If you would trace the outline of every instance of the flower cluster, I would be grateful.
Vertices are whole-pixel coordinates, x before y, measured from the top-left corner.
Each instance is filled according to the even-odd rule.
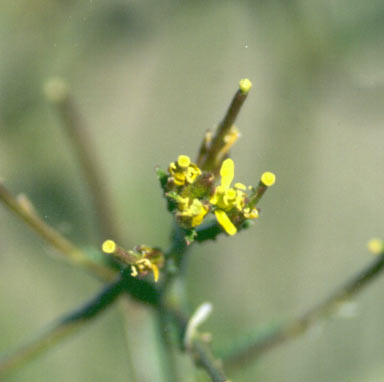
[[[126,250],[120,247],[112,240],[106,240],[102,245],[103,252],[112,255],[122,263],[131,266],[131,274],[134,278],[139,275],[144,276],[153,271],[154,281],[157,282],[159,277],[159,270],[164,264],[164,255],[158,248],[154,248],[144,245],[137,246],[132,250]]]
[[[175,214],[177,222],[185,229],[193,229],[203,222],[209,212],[213,213],[217,221],[227,234],[234,235],[245,220],[258,218],[259,212],[255,206],[255,201],[259,196],[260,192],[274,183],[275,177],[273,173],[264,173],[259,186],[256,190],[241,183],[235,183],[233,187],[231,186],[234,176],[234,161],[229,158],[223,161],[220,170],[220,180],[219,185],[212,172],[204,172],[185,155],[180,155],[177,160],[169,165],[167,177],[164,186],[167,198],[171,203],[171,209]]]

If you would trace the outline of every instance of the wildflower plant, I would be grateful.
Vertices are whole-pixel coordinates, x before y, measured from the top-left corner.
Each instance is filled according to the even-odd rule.
[[[200,333],[198,328],[212,311],[212,303],[203,303],[193,314],[189,309],[185,291],[175,293],[174,280],[182,278],[187,250],[193,245],[217,238],[220,234],[232,236],[250,227],[252,222],[260,217],[259,203],[266,190],[275,183],[275,174],[269,171],[262,173],[256,186],[248,186],[235,180],[235,162],[230,156],[230,149],[239,137],[239,131],[234,122],[252,86],[248,79],[242,79],[225,116],[214,132],[207,131],[202,142],[195,161],[182,152],[177,158],[171,158],[167,169],[157,168],[156,172],[167,207],[174,219],[174,224],[169,248],[165,250],[148,244],[140,244],[130,249],[123,248],[121,236],[114,226],[107,193],[104,189],[102,180],[76,109],[67,87],[61,80],[55,79],[47,84],[45,89],[48,100],[54,105],[72,142],[92,194],[99,220],[102,255],[96,259],[61,235],[41,219],[30,201],[25,197],[16,197],[0,182],[0,200],[64,258],[75,266],[83,268],[106,283],[98,294],[89,302],[58,320],[32,342],[0,358],[0,377],[10,372],[90,321],[120,297],[126,301],[127,296],[151,307],[154,314],[159,318],[163,352],[169,356],[165,358],[163,370],[166,381],[177,382],[183,373],[172,354],[177,349],[189,354],[197,367],[203,368],[213,382],[228,382],[223,366],[231,367],[242,366],[275,346],[304,332],[319,319],[328,315],[345,299],[356,293],[384,268],[384,255],[382,241],[377,239],[370,242],[369,249],[379,256],[374,262],[344,285],[326,300],[290,322],[282,324],[270,333],[253,339],[221,356],[223,362],[219,362],[212,352],[209,337]],[[131,381],[136,382],[132,376]]]

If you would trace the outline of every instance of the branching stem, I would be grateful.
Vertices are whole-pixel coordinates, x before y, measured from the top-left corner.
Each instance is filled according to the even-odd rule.
[[[319,321],[328,317],[338,309],[344,303],[349,299],[357,294],[366,286],[381,274],[384,269],[384,251],[370,264],[365,268],[359,272],[322,302],[317,305],[304,314],[283,325],[272,332],[263,337],[258,339],[253,343],[223,358],[227,367],[241,367],[258,357],[278,346],[297,337],[305,332]]]
[[[216,163],[218,154],[225,145],[225,138],[230,131],[234,124],[243,104],[247,98],[248,92],[244,92],[240,89],[238,89],[234,96],[228,109],[223,119],[217,128],[210,142],[204,140],[197,159],[197,165],[202,169],[210,171],[215,171],[219,164]]]
[[[49,349],[76,331],[84,326],[116,300],[123,290],[124,280],[120,279],[103,287],[99,294],[84,305],[60,319],[46,330],[29,343],[23,345],[18,349],[6,356],[0,359],[0,377],[4,376],[38,355],[44,351]]]
[[[50,245],[66,257],[67,260],[76,265],[84,268],[95,274],[100,278],[107,281],[111,281],[115,277],[116,272],[100,264],[94,262],[88,258],[86,254],[41,219],[31,208],[27,208],[14,197],[7,189],[4,185],[0,183],[0,200],[13,212],[19,217],[42,238]]]
[[[120,242],[115,224],[113,217],[112,204],[108,194],[105,188],[105,180],[102,175],[90,143],[90,138],[88,135],[83,122],[70,94],[68,93],[61,98],[56,100],[55,105],[65,131],[76,154],[80,168],[82,169],[84,179],[88,186],[90,194],[92,198],[97,216],[101,238],[103,240],[110,238]]]

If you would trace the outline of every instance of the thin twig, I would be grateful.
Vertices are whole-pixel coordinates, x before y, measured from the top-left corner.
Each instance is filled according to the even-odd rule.
[[[88,186],[90,194],[93,200],[101,237],[102,240],[110,238],[120,242],[116,226],[112,209],[112,203],[106,190],[105,183],[106,183],[101,170],[97,164],[97,159],[91,144],[90,139],[85,128],[84,123],[68,89],[65,83],[58,79],[54,79],[47,83],[46,90],[48,100],[52,102],[55,106],[65,131],[75,152],[85,180]],[[61,93],[57,96],[57,89],[58,85],[62,89]]]
[[[356,295],[366,286],[381,274],[384,269],[384,251],[371,264],[359,272],[322,302],[317,305],[301,316],[282,326],[251,344],[246,346],[242,349],[223,357],[226,366],[235,368],[240,367],[278,346],[301,335],[321,320],[327,318],[345,303],[347,300]]]
[[[195,340],[192,345],[190,352],[195,361],[196,365],[204,369],[210,377],[213,382],[230,382],[230,380],[226,377],[221,364],[221,360],[217,360],[213,355],[208,346],[201,341]]]
[[[0,377],[13,371],[27,362],[31,360],[43,352],[49,349],[82,327],[113,303],[123,290],[124,281],[121,279],[105,286],[98,295],[79,308],[55,322],[51,327],[42,333],[29,343],[23,345],[13,352],[0,359]]]
[[[234,96],[228,109],[223,119],[217,128],[214,135],[208,141],[207,137],[203,140],[196,163],[202,169],[210,171],[215,171],[220,164],[217,162],[219,153],[226,144],[225,138],[229,133],[232,128],[244,102],[246,100],[248,93],[238,89]]]
[[[176,363],[175,354],[175,349],[172,343],[170,336],[170,331],[167,314],[165,308],[159,307],[157,314],[158,329],[160,338],[161,352],[161,358],[163,362],[163,373],[166,377],[167,382],[177,382],[181,379],[178,376],[178,368]]]
[[[216,359],[207,343],[201,339],[197,332],[193,338],[189,347],[185,349],[183,342],[184,337],[188,322],[188,320],[184,314],[176,308],[168,306],[166,309],[167,314],[172,318],[179,331],[180,339],[180,343],[182,347],[192,358],[196,365],[204,370],[210,377],[213,382],[231,382],[226,376],[223,370],[221,360]]]
[[[0,200],[13,212],[19,217],[42,238],[55,249],[65,256],[67,260],[74,264],[82,267],[92,272],[102,279],[108,281],[112,280],[115,276],[116,272],[100,264],[94,262],[88,258],[86,254],[50,226],[43,221],[32,208],[28,208],[10,193],[4,185],[0,182]]]

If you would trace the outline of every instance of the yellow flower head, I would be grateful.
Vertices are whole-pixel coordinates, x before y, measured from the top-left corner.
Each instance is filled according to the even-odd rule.
[[[189,157],[185,155],[179,155],[177,162],[171,162],[169,166],[169,172],[173,179],[174,184],[177,186],[183,186],[186,184],[192,184],[201,173],[201,171],[196,164],[192,163]]]
[[[102,247],[103,252],[108,253],[106,254],[111,254],[115,252],[116,248],[116,243],[112,240],[107,240],[103,242]]]
[[[208,213],[209,209],[207,205],[203,204],[200,200],[195,198],[191,202],[187,197],[183,201],[182,207],[176,215],[176,217],[180,224],[186,228],[190,228],[195,227],[201,224],[206,214]],[[187,203],[184,202],[187,201]]]
[[[223,162],[220,170],[221,180],[220,185],[216,187],[215,193],[210,199],[210,203],[215,206],[215,215],[218,222],[229,235],[233,235],[237,232],[237,228],[233,223],[229,216],[237,216],[240,220],[244,218],[249,219],[258,218],[258,213],[256,209],[245,208],[245,201],[247,196],[245,192],[246,186],[241,183],[236,183],[233,189],[231,186],[234,176],[234,163],[232,159],[228,158]]]
[[[154,281],[157,282],[159,278],[159,268],[164,265],[164,256],[159,249],[150,247],[145,245],[141,245],[136,247],[133,251],[128,251],[138,259],[135,262],[131,264],[131,274],[134,278],[138,275],[145,275],[153,271]]]
[[[241,80],[240,79],[239,85],[240,91],[241,89],[242,93],[248,93],[250,90],[252,86],[252,82],[248,79],[246,78]]]
[[[150,271],[152,271],[154,276],[154,281],[157,282],[159,278],[159,269],[157,265],[153,263],[148,259],[147,258],[143,258],[141,259],[136,261],[136,263],[131,265],[131,274],[134,278],[135,277],[140,274],[144,275],[148,273]]]
[[[275,182],[276,181],[276,177],[274,173],[270,172],[264,172],[261,177],[261,181],[264,185],[268,187],[272,186]]]
[[[103,252],[112,255],[122,263],[131,266],[131,276],[144,275],[153,272],[155,282],[157,282],[159,277],[159,268],[163,266],[164,262],[164,254],[158,249],[143,245],[138,246],[133,250],[126,250],[120,247],[112,240],[106,240],[102,245]]]

